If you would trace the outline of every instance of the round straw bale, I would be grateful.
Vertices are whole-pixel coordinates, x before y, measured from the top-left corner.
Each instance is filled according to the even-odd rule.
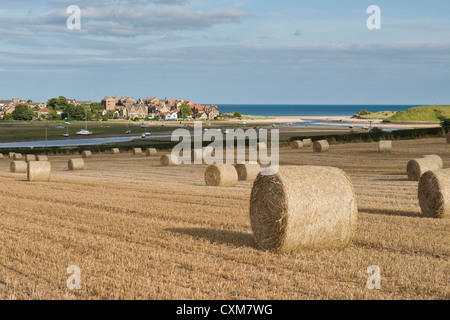
[[[244,164],[238,164],[234,165],[236,170],[238,174],[238,180],[241,181],[254,181],[260,173],[261,169],[260,165],[257,163],[248,163]]]
[[[432,170],[437,170],[441,169],[439,161],[435,158],[429,157],[425,158],[415,159],[409,161],[407,165],[407,170],[408,178],[413,181],[419,181],[420,177],[427,171]]]
[[[0,159],[3,159],[4,157],[4,156],[1,152],[0,154]]]
[[[251,195],[250,206],[250,217],[252,229],[257,243],[262,249],[283,252],[288,252],[304,250],[341,249],[349,245],[356,231],[357,213],[356,197],[351,183],[348,177],[341,169],[330,167],[304,166],[284,166],[279,168],[278,174],[266,175],[260,174],[254,183]]]
[[[15,153],[13,152],[9,152],[8,157],[10,158],[8,159],[13,159]]]
[[[76,158],[74,159],[70,159],[68,162],[68,166],[69,170],[83,170],[85,169],[84,160],[80,158]]]
[[[312,139],[303,139],[302,142],[304,147],[311,147],[313,143],[312,144]]]
[[[156,156],[157,154],[157,149],[153,148],[149,148],[147,149],[146,150],[146,156]]]
[[[444,167],[443,161],[441,157],[438,155],[426,155],[422,157],[427,158],[432,158],[436,159],[436,160],[438,163],[440,168],[438,169],[443,169]]]
[[[82,158],[91,158],[92,156],[92,152],[90,151],[83,151],[82,154]]]
[[[132,151],[133,155],[142,155],[142,149],[140,148],[133,148]]]
[[[446,137],[446,141],[449,145],[450,143],[450,131],[449,133],[447,133]]]
[[[46,182],[50,181],[51,175],[51,163],[47,161],[30,161],[29,163],[28,161],[27,174],[27,180],[30,181],[35,181]]]
[[[10,164],[10,171],[14,173],[26,173],[27,171],[27,163],[24,161],[12,161]]]
[[[13,160],[22,160],[23,158],[22,154],[18,153],[14,153],[13,158]]]
[[[111,150],[111,154],[120,154],[120,149],[118,148],[112,148]]]
[[[33,154],[26,154],[25,157],[25,161],[28,162],[32,161],[36,161],[36,156]]]
[[[329,144],[327,140],[318,140],[320,141],[315,141],[313,144],[313,151],[316,152],[325,152],[329,150]]]
[[[379,152],[392,152],[392,141],[388,140],[380,140],[379,143]]]
[[[207,186],[226,187],[231,187],[235,186],[238,182],[238,174],[234,166],[230,164],[224,164],[222,165],[212,165],[208,166],[205,172],[205,181]]]
[[[173,166],[176,164],[172,161],[172,157],[171,154],[167,154],[169,155],[162,155],[160,159],[160,162],[161,166]]]
[[[299,140],[295,140],[291,141],[290,145],[292,149],[299,149],[303,148],[303,142]]]
[[[440,169],[442,170],[429,171],[425,172],[419,180],[418,193],[419,202],[423,215],[427,217],[438,218],[446,218],[450,217],[450,169]]]
[[[36,158],[37,161],[48,161],[48,156],[46,155],[37,155]]]

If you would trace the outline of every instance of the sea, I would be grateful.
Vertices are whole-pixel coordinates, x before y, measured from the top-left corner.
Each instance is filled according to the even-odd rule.
[[[221,113],[226,113],[239,112],[244,115],[263,116],[271,117],[272,116],[351,116],[359,112],[364,109],[373,113],[383,111],[402,111],[420,105],[307,105],[303,104],[295,105],[291,104],[287,105],[283,104],[219,104],[218,106]]]

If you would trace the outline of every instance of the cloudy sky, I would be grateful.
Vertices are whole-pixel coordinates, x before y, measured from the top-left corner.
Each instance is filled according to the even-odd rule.
[[[41,101],[59,95],[86,100],[99,101],[106,95],[184,98],[200,103],[373,104],[450,104],[450,0],[411,1],[401,0],[313,0],[135,0],[98,1],[94,0],[53,0],[45,1],[17,0],[0,0],[0,99],[20,98]],[[381,30],[369,30],[366,25],[368,7],[374,3],[381,8]],[[72,4],[81,8],[81,30],[67,29],[67,9]]]

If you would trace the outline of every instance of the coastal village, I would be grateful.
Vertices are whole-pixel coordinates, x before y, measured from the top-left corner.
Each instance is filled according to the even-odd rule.
[[[176,99],[140,98],[136,100],[132,97],[104,97],[99,103],[88,101],[81,101],[74,99],[67,99],[67,103],[76,108],[81,105],[86,105],[90,106],[94,104],[102,106],[96,109],[100,118],[108,116],[115,119],[143,119],[168,120],[177,120],[182,118],[180,110],[184,106],[189,106],[191,110],[191,114],[183,118],[191,120],[215,120],[220,114],[218,106],[214,105],[203,105],[182,99]],[[63,113],[63,110],[53,110],[49,105],[50,99],[46,102],[35,102],[32,100],[23,100],[16,98],[9,100],[0,100],[0,119],[9,119],[18,105],[24,105],[30,108],[34,111],[36,119],[47,119],[52,112],[56,112],[60,117]]]

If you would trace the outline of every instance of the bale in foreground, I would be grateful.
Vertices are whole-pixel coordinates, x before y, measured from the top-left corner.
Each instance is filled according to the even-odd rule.
[[[82,157],[85,158],[91,158],[92,156],[92,152],[90,151],[83,151],[82,153]]]
[[[347,175],[339,168],[308,166],[288,166],[280,167],[276,175],[259,175],[253,186],[250,203],[250,217],[252,229],[257,243],[262,249],[286,253],[303,250],[342,249],[349,245],[356,231],[357,215],[356,199],[352,185]]]
[[[235,186],[238,182],[238,174],[234,166],[230,164],[224,164],[222,165],[212,165],[207,168],[205,172],[205,181],[207,186],[226,187],[231,187]]]
[[[75,158],[77,159],[70,159],[68,162],[68,166],[69,170],[83,170],[85,169],[84,160],[80,158]]]
[[[392,152],[392,141],[386,140],[380,140],[379,143],[379,152],[383,153],[384,152]]]
[[[432,170],[438,170],[442,168],[441,163],[437,158],[433,157],[425,157],[423,158],[410,160],[407,165],[407,173],[409,180],[415,181],[419,181],[420,177],[427,171]]]
[[[10,164],[10,171],[14,173],[26,173],[27,171],[27,163],[24,161],[12,161]]]
[[[27,174],[27,180],[30,181],[35,181],[46,182],[50,181],[51,177],[51,163],[47,161],[30,161],[29,163],[28,161]]]
[[[156,156],[157,154],[157,149],[153,148],[149,148],[147,149],[146,150],[146,156]]]
[[[254,181],[260,173],[261,169],[260,165],[257,163],[247,163],[245,164],[238,164],[234,165],[238,175],[238,180],[241,181]]]
[[[321,140],[313,143],[313,151],[316,152],[325,152],[329,150],[329,144],[327,140]]]
[[[299,140],[295,140],[291,141],[290,145],[292,149],[299,149],[303,148],[303,142]]]
[[[440,218],[450,218],[450,169],[440,169],[442,170],[428,171],[423,174],[419,181],[418,194],[419,202],[422,212],[425,217]]]

